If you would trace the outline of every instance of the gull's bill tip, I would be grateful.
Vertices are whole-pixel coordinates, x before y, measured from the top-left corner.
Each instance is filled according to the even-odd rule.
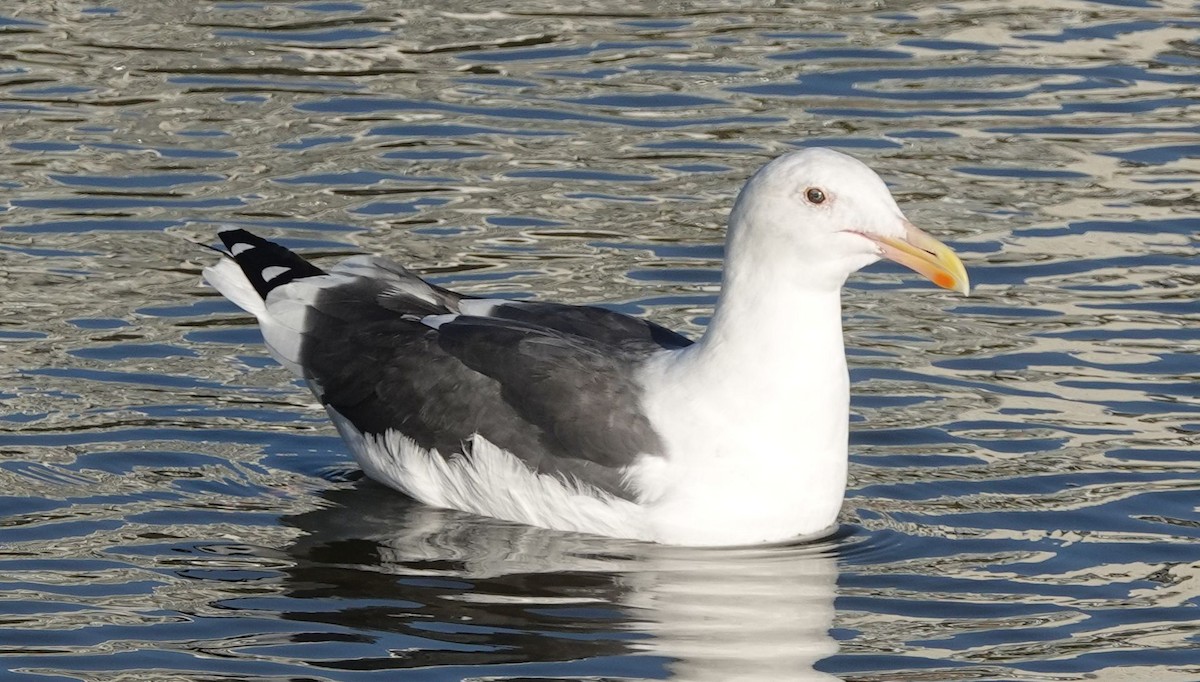
[[[940,287],[957,291],[965,295],[969,295],[970,285],[966,269],[959,258],[952,249],[934,237],[905,221],[905,235],[900,238],[885,237],[870,235],[871,239],[879,244],[883,256],[909,268],[922,275]]]

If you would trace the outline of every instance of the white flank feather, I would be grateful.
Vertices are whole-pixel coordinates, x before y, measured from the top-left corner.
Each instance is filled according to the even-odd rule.
[[[469,458],[458,452],[447,457],[434,450],[422,448],[413,440],[392,429],[382,436],[363,434],[334,409],[327,408],[332,419],[366,474],[374,480],[405,493],[424,503],[535,526],[633,539],[650,539],[641,508],[637,505],[576,481],[534,472],[515,456],[477,435],[471,439]]]

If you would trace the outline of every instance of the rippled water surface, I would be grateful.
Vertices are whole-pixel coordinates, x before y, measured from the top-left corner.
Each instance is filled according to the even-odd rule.
[[[864,2],[819,4],[534,2],[493,9],[475,3],[14,0],[0,7],[0,207],[0,665],[9,679],[602,680],[1200,680],[1200,380],[1200,203],[1200,6],[1187,2]],[[848,150],[881,171],[913,221],[949,241],[964,258],[977,288],[966,300],[885,263],[853,277],[844,299],[854,387],[851,489],[838,535],[815,544],[701,552],[552,533],[422,507],[364,480],[311,396],[265,356],[253,321],[199,282],[211,255],[183,238],[210,244],[219,223],[245,224],[325,263],[353,253],[385,252],[463,290],[578,302],[602,300],[698,334],[716,296],[724,215],[751,169],[787,149],[816,144]]]

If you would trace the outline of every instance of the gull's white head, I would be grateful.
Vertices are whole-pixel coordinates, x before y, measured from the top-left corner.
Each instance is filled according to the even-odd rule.
[[[819,289],[839,289],[850,273],[886,257],[913,269],[940,286],[968,293],[970,285],[963,265],[951,249],[909,223],[881,178],[865,164],[847,155],[824,148],[810,148],[784,154],[765,165],[749,181],[739,195],[730,218],[729,255],[739,250],[738,259],[751,267],[769,268],[775,263],[802,279],[804,286]]]

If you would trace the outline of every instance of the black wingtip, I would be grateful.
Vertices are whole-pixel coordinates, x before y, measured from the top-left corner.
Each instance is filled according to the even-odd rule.
[[[228,228],[220,231],[218,237],[259,295],[265,299],[270,292],[276,288],[301,278],[324,275],[323,271],[288,249],[240,228]]]

